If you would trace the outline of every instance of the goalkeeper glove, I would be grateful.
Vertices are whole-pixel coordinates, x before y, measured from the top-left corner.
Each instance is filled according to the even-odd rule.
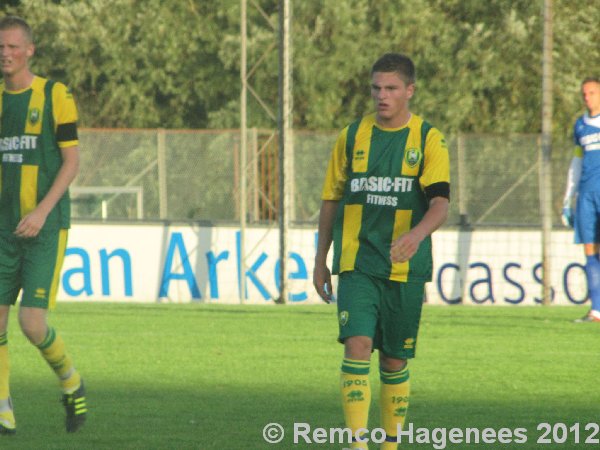
[[[562,211],[562,213],[561,218],[564,225],[572,228],[574,224],[574,220],[573,211],[571,207],[564,207]]]

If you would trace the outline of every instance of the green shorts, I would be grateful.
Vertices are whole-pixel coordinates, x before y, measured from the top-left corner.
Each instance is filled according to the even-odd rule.
[[[414,358],[424,295],[424,282],[400,282],[378,278],[356,271],[340,273],[338,287],[338,298],[337,302],[339,327],[339,341],[343,342],[346,338],[356,336],[367,336],[373,339],[373,349],[379,349],[384,355],[394,358],[403,359]]]
[[[37,237],[28,239],[17,238],[12,232],[0,231],[0,305],[14,305],[22,288],[21,306],[54,309],[59,283],[60,273],[65,253],[68,233],[66,229],[60,230],[43,230]]]

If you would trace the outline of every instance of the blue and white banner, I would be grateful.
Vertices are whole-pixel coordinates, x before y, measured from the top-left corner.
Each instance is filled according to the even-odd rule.
[[[279,230],[250,228],[245,231],[246,270],[243,275],[240,230],[232,227],[211,227],[148,225],[75,224],[71,230],[61,278],[59,300],[74,300],[150,302],[161,301],[183,303],[196,301],[210,303],[269,303],[279,296]],[[434,272],[432,282],[427,285],[427,302],[434,304],[530,305],[540,302],[542,289],[541,234],[537,231],[483,231],[465,232],[442,230],[433,234]],[[551,267],[554,304],[578,304],[586,301],[587,291],[583,267],[583,249],[572,243],[572,232],[556,230],[553,234]],[[312,286],[312,274],[317,236],[315,229],[291,229],[288,234],[288,302],[299,304],[321,303]],[[246,291],[243,297],[240,292],[242,276],[245,277]]]

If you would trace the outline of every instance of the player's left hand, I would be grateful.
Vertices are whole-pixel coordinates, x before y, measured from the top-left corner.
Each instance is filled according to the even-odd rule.
[[[574,225],[574,218],[573,211],[571,207],[565,207],[564,209],[563,207],[561,218],[564,225],[572,228]]]
[[[400,236],[392,243],[390,251],[390,258],[392,263],[405,262],[409,260],[418,250],[421,240],[415,233],[408,232]]]
[[[46,215],[38,209],[34,209],[32,212],[24,216],[18,224],[14,232],[15,235],[21,238],[31,238],[36,237],[39,233],[44,224],[46,219]]]

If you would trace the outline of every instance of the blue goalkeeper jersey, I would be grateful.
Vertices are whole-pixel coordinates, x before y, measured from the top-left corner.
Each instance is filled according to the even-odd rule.
[[[582,157],[582,169],[581,176],[578,188],[578,193],[591,192],[600,192],[600,114],[591,118],[587,113],[578,118],[574,126],[574,142],[578,146],[575,151],[575,156]]]

